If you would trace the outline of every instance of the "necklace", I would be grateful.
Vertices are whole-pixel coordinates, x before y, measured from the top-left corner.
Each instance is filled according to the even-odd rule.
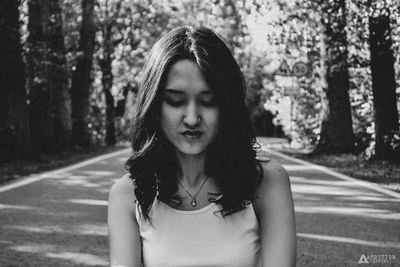
[[[197,204],[196,198],[197,196],[200,192],[203,187],[209,176],[206,176],[206,177],[203,182],[200,188],[194,196],[178,181],[180,180],[177,180],[178,184],[182,187],[187,194],[192,198],[191,203],[192,207],[195,207]]]

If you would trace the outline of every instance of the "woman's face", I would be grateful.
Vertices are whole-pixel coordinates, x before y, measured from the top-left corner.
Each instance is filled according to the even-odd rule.
[[[215,94],[208,86],[201,72],[197,66],[193,61],[184,59],[176,62],[169,70],[164,90],[161,111],[161,128],[166,137],[174,146],[177,153],[185,155],[198,155],[203,154],[211,142],[217,137],[220,121],[220,113],[216,101]]]

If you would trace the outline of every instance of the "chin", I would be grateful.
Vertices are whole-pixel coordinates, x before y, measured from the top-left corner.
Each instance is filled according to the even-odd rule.
[[[201,154],[205,153],[205,147],[198,147],[200,146],[190,147],[185,146],[179,147],[179,146],[175,149],[181,154],[191,156],[201,155]]]

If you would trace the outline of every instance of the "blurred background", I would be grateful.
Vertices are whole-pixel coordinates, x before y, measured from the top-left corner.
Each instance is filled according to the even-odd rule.
[[[161,35],[179,25],[208,26],[225,38],[240,66],[248,83],[247,101],[253,126],[264,153],[280,162],[289,173],[295,206],[298,250],[297,266],[357,266],[368,263],[377,266],[400,266],[400,134],[399,130],[400,58],[400,2],[396,0],[212,0],[0,0],[0,266],[108,266],[107,221],[107,199],[110,186],[126,172],[122,167],[130,152],[128,128],[132,118],[141,68],[150,48]]]
[[[140,71],[147,53],[159,36],[179,25],[207,26],[213,29],[226,39],[247,80],[248,86],[248,104],[254,129],[258,136],[278,138],[281,151],[327,165],[334,165],[344,171],[366,179],[391,183],[399,176],[400,145],[399,124],[400,64],[399,60],[400,30],[399,1],[343,0],[332,1],[282,0],[215,0],[211,1],[189,0],[166,0],[162,1],[138,0],[2,0],[0,7],[0,56],[0,149],[1,175],[3,180],[11,179],[15,176],[57,166],[91,155],[114,149],[128,144],[128,126],[132,118]],[[367,165],[374,167],[365,171],[359,169]],[[387,170],[380,174],[376,169],[382,167]]]

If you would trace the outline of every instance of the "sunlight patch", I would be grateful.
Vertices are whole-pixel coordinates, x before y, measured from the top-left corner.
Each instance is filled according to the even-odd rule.
[[[43,244],[33,244],[31,245],[27,245],[13,246],[9,248],[12,249],[12,250],[20,252],[37,253],[42,253],[54,250],[55,247],[53,245]]]
[[[400,249],[400,243],[393,242],[379,241],[370,241],[352,238],[341,237],[337,236],[319,235],[314,234],[298,233],[297,234],[298,237],[319,240],[336,242],[347,243],[376,247],[391,248],[393,248]]]
[[[68,202],[72,203],[88,205],[93,205],[106,206],[108,205],[108,201],[104,200],[88,199],[69,199]]]
[[[77,264],[93,265],[102,266],[106,266],[110,263],[109,262],[97,256],[91,254],[83,253],[65,252],[61,252],[57,253],[49,252],[44,255],[50,258],[56,258],[61,259],[68,260]]]
[[[290,176],[291,181],[294,182],[308,184],[322,185],[335,186],[343,186],[354,187],[358,188],[361,186],[359,182],[357,181],[353,181],[333,180],[324,180],[308,178],[303,177],[299,176]]]
[[[22,225],[8,225],[2,226],[2,228],[9,229],[13,229],[27,232],[36,233],[49,234],[54,233],[58,233],[72,235],[80,235],[103,236],[108,236],[108,230],[106,224],[97,225],[91,224],[84,224],[73,227],[63,228],[59,226],[54,226],[50,225],[46,226],[40,225],[42,226]]]
[[[292,192],[295,193],[313,194],[322,195],[328,195],[349,196],[353,196],[363,194],[361,195],[368,196],[380,196],[379,194],[373,193],[372,192],[366,193],[368,192],[362,191],[366,188],[355,188],[351,189],[345,188],[338,186],[334,186],[312,185],[306,185],[292,184]]]
[[[80,186],[93,188],[98,187],[102,186],[97,183],[94,183],[86,181],[87,180],[82,180],[66,179],[67,180],[62,180],[61,182],[66,185]]]
[[[109,176],[117,174],[116,172],[110,171],[104,171],[88,170],[84,170],[86,171],[81,171],[79,172],[85,174],[83,175],[88,175],[92,177],[90,178],[98,178],[100,176]]]
[[[312,170],[317,170],[319,169],[314,166],[310,165],[306,165],[290,164],[283,164],[282,166],[288,171],[295,171]]]
[[[40,208],[30,206],[18,205],[12,205],[0,204],[0,210],[3,209],[9,209],[26,210],[40,210]]]
[[[341,207],[327,206],[326,207],[320,206],[295,206],[295,211],[302,213],[314,213],[333,214],[351,216],[358,216],[372,218],[383,219],[400,220],[400,213],[394,213],[388,210],[368,208],[354,207],[347,207],[339,206]]]
[[[43,233],[45,234],[56,233],[65,232],[58,226],[31,226],[13,225],[10,225],[6,226],[2,226],[5,228],[18,230],[35,233]]]
[[[76,230],[74,229],[78,234],[85,235],[93,235],[104,236],[108,236],[108,230],[107,225],[100,225],[84,224],[86,225],[82,225],[78,226]]]

